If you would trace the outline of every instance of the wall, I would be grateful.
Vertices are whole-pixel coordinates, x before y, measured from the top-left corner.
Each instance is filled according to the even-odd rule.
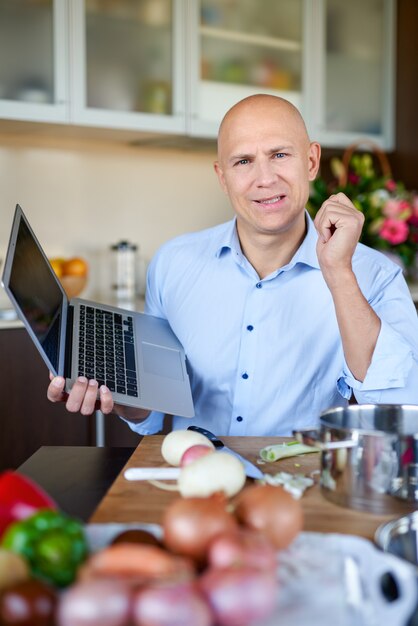
[[[121,239],[127,239],[139,245],[141,257],[147,262],[161,243],[178,234],[210,226],[233,217],[228,202],[220,188],[212,166],[215,153],[191,152],[139,148],[115,143],[50,141],[43,139],[14,136],[0,136],[0,258],[4,257],[15,204],[19,203],[26,213],[48,256],[85,256],[91,265],[91,281],[83,296],[89,296],[110,288],[112,267],[109,246]],[[0,306],[8,302],[4,292],[0,290]]]

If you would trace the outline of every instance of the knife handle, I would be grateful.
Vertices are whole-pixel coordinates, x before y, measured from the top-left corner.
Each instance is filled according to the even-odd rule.
[[[198,426],[190,426],[186,429],[193,431],[198,432],[202,434],[210,440],[216,448],[223,448],[224,446],[223,442],[219,439],[212,432]]]

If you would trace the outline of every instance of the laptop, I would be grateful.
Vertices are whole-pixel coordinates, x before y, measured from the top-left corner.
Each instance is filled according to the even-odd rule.
[[[135,312],[78,298],[68,299],[33,231],[21,207],[17,205],[15,211],[2,279],[3,286],[45,363],[53,374],[63,376],[66,380],[66,389],[70,390],[76,378],[82,375],[107,385],[112,393],[115,403],[187,417],[194,417],[194,410],[184,350],[166,320],[139,312]]]

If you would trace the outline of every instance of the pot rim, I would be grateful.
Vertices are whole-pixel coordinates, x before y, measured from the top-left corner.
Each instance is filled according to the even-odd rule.
[[[327,409],[320,414],[319,418],[320,426],[323,426],[346,433],[355,434],[356,436],[365,435],[376,437],[386,437],[390,436],[399,437],[399,436],[410,437],[414,439],[418,439],[418,426],[417,432],[411,433],[391,432],[380,429],[372,429],[357,427],[351,427],[330,423],[326,418],[329,414],[336,415],[343,413],[355,414],[370,410],[382,409],[383,410],[397,409],[401,411],[406,410],[417,413],[418,419],[418,405],[404,404],[360,404],[358,405],[351,405],[344,407],[340,406]]]

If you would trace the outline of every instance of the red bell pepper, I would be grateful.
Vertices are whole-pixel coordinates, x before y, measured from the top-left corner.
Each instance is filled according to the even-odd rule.
[[[49,495],[33,481],[26,477],[14,471],[8,470],[0,474],[0,538],[6,529],[11,523],[27,518],[40,509],[58,509],[57,505]]]

